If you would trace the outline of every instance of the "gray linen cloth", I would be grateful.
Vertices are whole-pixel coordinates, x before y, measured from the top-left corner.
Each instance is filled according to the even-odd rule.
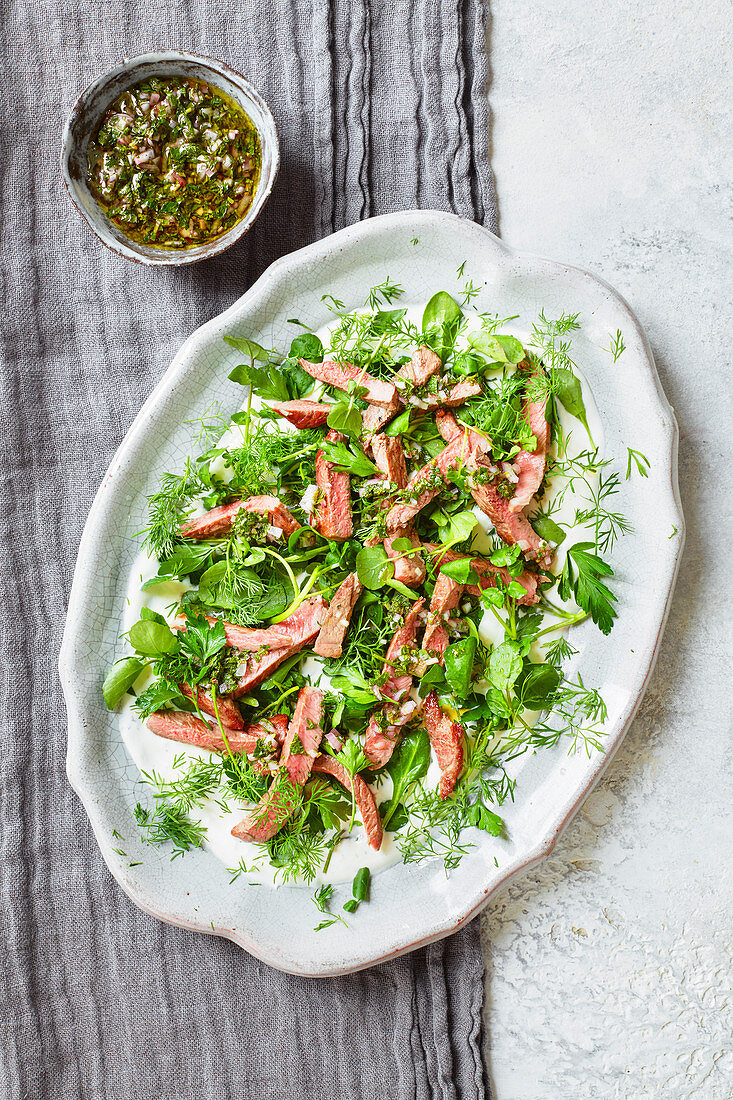
[[[227,942],[166,926],[136,909],[112,880],[96,848],[84,811],[64,779],[65,716],[56,665],[73,565],[84,520],[105,468],[141,404],[189,332],[233,302],[273,259],[339,227],[374,214],[418,206],[451,210],[494,226],[495,206],[487,149],[485,11],[471,0],[416,0],[412,2],[212,0],[7,0],[3,4],[2,157],[2,452],[0,502],[3,714],[1,876],[4,945],[0,1094],[4,1099],[239,1100],[246,1098],[486,1098],[489,1092],[482,1057],[483,966],[478,921],[454,937],[362,974],[321,982],[281,975]],[[249,76],[269,101],[281,132],[283,167],[269,204],[253,231],[224,257],[183,270],[148,270],[113,256],[92,236],[65,198],[56,164],[62,125],[78,92],[119,59],[157,46],[180,47],[221,58]]]

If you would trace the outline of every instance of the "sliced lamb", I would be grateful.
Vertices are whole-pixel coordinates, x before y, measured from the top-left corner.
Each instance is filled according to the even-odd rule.
[[[282,767],[268,790],[258,803],[231,831],[234,836],[247,841],[263,843],[272,838],[288,820],[298,803],[300,790],[308,778],[318,751],[322,734],[320,726],[322,711],[322,693],[315,688],[306,687],[301,689],[293,716],[290,722],[281,754]],[[291,749],[296,739],[300,742],[297,752],[293,753]]]
[[[284,418],[298,429],[303,429],[319,427],[325,424],[330,413],[333,409],[333,405],[303,399],[280,402],[272,402],[270,406],[273,412]]]
[[[207,621],[212,624],[218,621],[222,621],[227,645],[244,652],[255,652],[265,648],[272,650],[282,649],[291,646],[294,640],[293,636],[279,624],[263,628],[254,628],[244,627],[206,616]]]
[[[431,552],[441,551],[433,559],[439,571],[443,563],[470,558],[473,570],[479,575],[479,583],[474,585],[466,585],[465,590],[471,595],[478,596],[481,590],[495,586],[494,577],[499,575],[506,585],[512,580],[517,580],[526,590],[527,596],[517,601],[521,605],[531,605],[537,603],[539,599],[537,591],[538,585],[545,579],[544,575],[524,570],[518,577],[512,577],[505,568],[494,565],[485,558],[464,554],[454,550],[443,550],[435,544],[426,543],[424,548]]]
[[[535,532],[526,516],[521,512],[513,512],[507,499],[499,493],[495,485],[491,482],[474,484],[471,493],[475,501],[484,513],[488,516],[500,538],[509,545],[519,545],[526,558],[534,560],[543,565],[549,565],[552,560],[553,553],[549,545]],[[476,468],[482,470],[479,463]]]
[[[408,538],[414,547],[419,547],[420,543],[411,526],[395,530],[392,535],[384,539],[384,549],[395,565],[394,578],[409,587],[416,587],[424,581],[426,574],[425,564],[420,554],[405,556],[405,552],[394,549],[393,544],[397,538]],[[407,472],[403,446],[399,439],[376,434],[372,441],[372,451],[375,463],[384,477],[402,489],[407,485]]]
[[[385,409],[371,404],[362,413],[362,425],[363,441],[367,446],[371,445],[373,434],[379,431],[393,419],[399,408],[399,401],[396,395],[393,405]]]
[[[238,685],[234,693],[234,697],[240,697],[264,680],[280,664],[286,659],[299,651],[307,644],[315,639],[326,616],[327,605],[321,596],[306,601],[278,626],[285,633],[291,636],[293,640],[288,646],[277,650],[272,650],[259,657],[255,654],[245,659],[240,668]]]
[[[281,768],[276,775],[271,786],[256,805],[231,831],[232,835],[245,841],[264,844],[279,832],[294,812],[300,800],[300,787],[290,777],[287,769]]]
[[[364,587],[354,572],[344,580],[335,593],[330,603],[326,617],[313,648],[315,653],[323,657],[336,658],[342,655],[343,644],[351,619],[355,605]]]
[[[281,761],[287,769],[292,781],[303,787],[309,775],[318,752],[323,735],[321,726],[323,705],[323,694],[320,690],[310,687],[305,687],[300,690],[296,705],[281,752]]]
[[[441,436],[448,442],[460,437],[467,436],[473,449],[479,454],[483,454],[490,449],[490,440],[488,436],[476,429],[460,425],[452,412],[447,409],[437,409],[435,416],[436,425]]]
[[[402,529],[397,529],[389,536],[384,539],[384,547],[388,556],[394,563],[394,579],[411,588],[418,587],[426,579],[426,565],[420,553],[410,553],[394,548],[394,542],[400,538],[407,538],[415,549],[422,546],[413,528],[409,526]]]
[[[198,747],[212,752],[225,753],[227,749],[218,726],[211,726],[204,722],[196,715],[185,712],[161,711],[151,714],[147,721],[148,728],[157,735],[170,740]],[[256,725],[237,730],[224,728],[224,732],[231,752],[237,754],[245,754],[254,752],[258,742],[267,734],[263,727]]]
[[[407,470],[403,446],[401,440],[397,437],[391,437],[376,433],[371,440],[371,445],[374,462],[382,475],[401,489],[407,485]]]
[[[241,729],[245,727],[241,714],[237,705],[229,695],[217,695],[216,708],[209,690],[199,687],[196,694],[196,701],[200,710],[214,717],[218,716],[224,726],[233,729]],[[189,684],[181,684],[180,687],[183,695],[193,700],[194,694]]]
[[[412,685],[412,672],[408,670],[416,648],[415,644],[419,614],[425,602],[422,598],[417,600],[393,637],[386,655],[383,671],[387,678],[379,690],[386,701],[384,706],[370,717],[365,738],[364,751],[372,767],[380,767],[389,760],[401,733],[402,726],[409,719],[415,704],[407,699]]]
[[[350,495],[350,479],[349,474],[339,470],[328,459],[324,451],[318,450],[315,461],[316,483],[319,492],[315,511],[311,518],[311,524],[319,530],[326,538],[342,541],[351,537],[353,533],[353,525]],[[341,433],[329,431],[325,437],[328,442],[344,442],[345,438]]]
[[[422,346],[417,349],[410,362],[403,365],[395,374],[395,383],[400,390],[408,389],[424,385],[430,378],[442,369],[442,363],[440,357],[428,347]],[[410,384],[405,387],[404,382]]]
[[[441,572],[437,577],[433,593],[422,643],[422,649],[439,657],[441,661],[449,642],[449,636],[445,621],[447,614],[458,606],[463,589],[462,585]]]
[[[369,845],[376,850],[380,849],[383,836],[383,830],[381,818],[372,793],[368,785],[358,773],[352,777],[345,767],[337,759],[324,755],[317,757],[313,765],[313,772],[330,775],[334,778],[351,793],[353,792],[367,836]]]
[[[425,699],[424,710],[425,726],[442,773],[440,784],[440,797],[444,800],[452,793],[463,765],[463,745],[464,731],[461,723],[453,721],[440,707],[437,694],[432,690]]]
[[[275,496],[255,496],[215,508],[201,516],[189,520],[181,528],[180,534],[182,538],[205,539],[220,537],[226,534],[231,530],[236,516],[240,510],[266,517],[270,526],[279,530],[286,538],[301,526],[284,505]],[[277,537],[268,532],[268,541],[278,541]]]
[[[328,361],[321,363],[315,363],[299,358],[300,366],[315,379],[342,390],[346,391],[350,382],[354,381],[358,386],[366,390],[365,399],[371,404],[387,409],[394,408],[396,400],[396,390],[394,384],[374,378],[364,370],[351,364]]]
[[[535,451],[520,450],[512,462],[518,470],[518,477],[513,498],[509,502],[509,511],[518,512],[530,504],[544,477],[549,439],[549,424],[546,417],[547,392],[533,392],[533,380],[538,376],[534,375],[529,378],[527,392],[524,403],[524,415],[537,441]]]
[[[477,433],[462,433],[460,437],[455,437],[425,466],[410,477],[407,488],[414,500],[409,503],[400,503],[393,506],[387,514],[386,521],[389,529],[393,530],[407,526],[429,502],[445,488],[447,472],[474,461],[486,446],[486,439]]]
[[[482,387],[477,381],[467,380],[452,385],[446,388],[439,387],[435,394],[429,393],[421,395],[420,399],[428,410],[436,409],[443,406],[448,407],[456,407],[464,403],[470,398],[478,396],[482,393]]]

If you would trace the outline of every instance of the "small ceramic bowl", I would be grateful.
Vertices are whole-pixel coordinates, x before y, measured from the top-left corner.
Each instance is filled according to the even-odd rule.
[[[64,129],[61,151],[61,172],[71,201],[87,223],[105,245],[119,255],[146,265],[184,266],[218,255],[230,247],[244,235],[259,215],[271,192],[279,167],[279,145],[276,125],[267,104],[247,79],[222,62],[179,51],[169,50],[142,54],[126,60],[93,82],[78,99]],[[219,237],[199,246],[183,250],[154,248],[130,239],[108,219],[88,186],[88,145],[109,105],[129,87],[153,76],[181,77],[203,81],[224,91],[245,111],[258,131],[262,156],[260,178],[252,203],[244,218]]]

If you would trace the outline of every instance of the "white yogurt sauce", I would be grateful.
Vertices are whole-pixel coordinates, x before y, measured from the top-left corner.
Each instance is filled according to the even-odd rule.
[[[237,881],[278,886],[275,869],[270,866],[260,846],[246,843],[230,835],[232,827],[240,821],[249,806],[230,802],[230,813],[225,813],[210,798],[191,813],[207,828],[205,846],[229,868],[236,868],[243,859],[248,870]],[[120,709],[122,735],[132,758],[142,773],[155,773],[167,781],[181,776],[181,771],[173,766],[174,759],[182,754],[205,757],[211,755],[202,750],[167,740],[151,733],[132,708],[132,700],[128,696]],[[373,873],[398,862],[401,857],[392,833],[386,832],[378,853],[368,845],[364,829],[358,828],[338,845],[331,856],[327,877],[319,873],[308,887],[313,888],[327,880],[334,883],[351,881],[360,867],[368,866]],[[172,580],[141,592],[141,584],[157,574],[157,563],[142,551],[136,559],[130,572],[123,628],[126,632],[139,618],[142,607],[146,606],[173,621],[172,608],[191,584]],[[553,520],[568,529],[568,537],[556,553],[553,572],[558,573],[563,567],[566,543],[572,544],[570,533],[577,507],[585,504],[585,496],[568,491]],[[581,424],[560,406],[559,417],[564,433],[572,432],[571,454],[581,453],[590,445]],[[602,451],[602,434],[600,418],[590,390],[581,372],[577,371],[582,384],[587,417],[594,440]],[[481,638],[488,643],[497,644],[503,641],[503,630],[496,617],[487,611],[479,627]],[[306,677],[327,687],[330,681],[317,660],[307,654],[301,668]],[[235,448],[244,444],[243,428],[233,424],[223,436],[218,446]],[[377,804],[390,798],[392,781],[386,777],[374,791]],[[427,788],[437,787],[441,774],[433,754],[426,781]],[[563,486],[558,478],[543,499],[543,507],[547,507]],[[488,518],[477,506],[474,510],[485,533],[493,530]],[[523,761],[521,757],[513,761],[511,774],[514,779],[522,771]],[[488,549],[488,542],[479,532],[475,539],[475,550]],[[555,592],[553,602],[572,611],[578,610],[574,603],[564,603]],[[421,308],[408,309],[408,316],[419,324]],[[222,459],[216,459],[210,468],[221,476],[223,469]],[[329,325],[317,333],[327,347]],[[138,691],[145,686],[147,680],[142,676],[135,685]],[[323,389],[319,384],[309,396],[314,400]],[[534,660],[542,659],[539,650],[533,653]],[[254,398],[252,407],[257,408],[261,402]],[[548,626],[556,620],[546,615]],[[287,422],[282,421],[280,428],[288,429]],[[417,700],[417,691],[413,689],[412,696]]]

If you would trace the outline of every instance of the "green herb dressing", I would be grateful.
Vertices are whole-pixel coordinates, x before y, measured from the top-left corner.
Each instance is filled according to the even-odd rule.
[[[171,249],[194,248],[223,235],[246,215],[258,185],[261,163],[261,146],[256,128],[242,109],[222,91],[200,81],[157,77],[138,83],[119,96],[107,110],[88,150],[89,187],[110,220],[129,238],[152,247]]]

